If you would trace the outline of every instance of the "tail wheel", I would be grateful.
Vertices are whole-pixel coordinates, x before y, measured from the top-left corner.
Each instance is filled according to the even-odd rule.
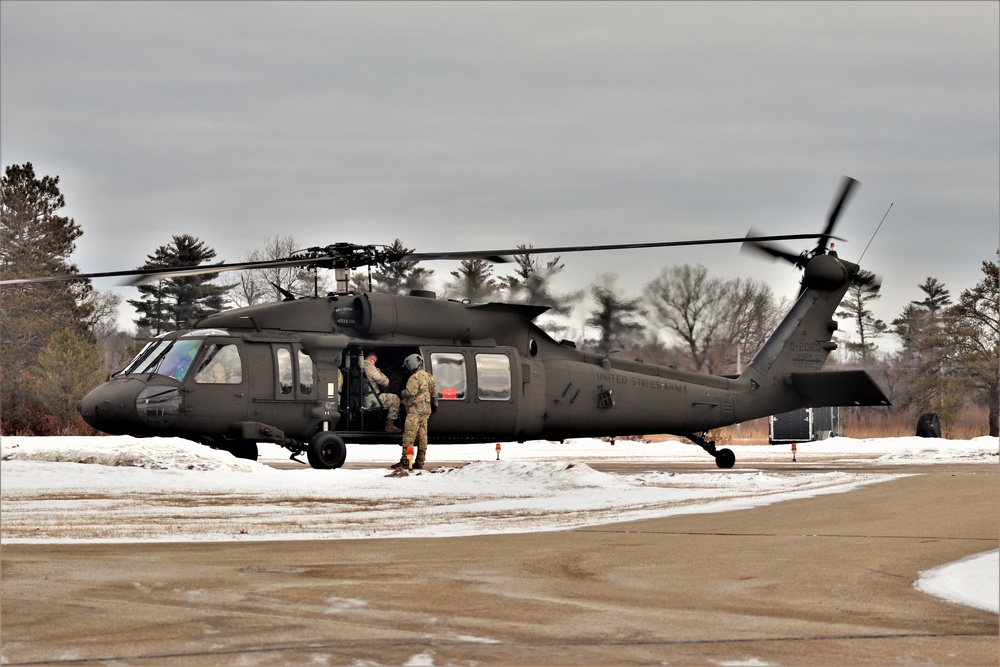
[[[310,440],[307,450],[307,458],[311,467],[317,469],[333,469],[342,467],[346,459],[346,446],[342,438],[334,433],[327,431],[323,431],[313,436]]]

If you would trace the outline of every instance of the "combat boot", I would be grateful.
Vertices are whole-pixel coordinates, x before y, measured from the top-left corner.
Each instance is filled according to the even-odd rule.
[[[424,469],[425,465],[425,452],[422,450],[418,450],[418,453],[414,461],[412,468],[416,470]]]
[[[389,433],[400,433],[403,431],[391,421],[387,421],[385,428],[385,431]]]
[[[390,466],[393,469],[398,469],[400,468],[405,469],[409,468],[409,463],[407,458],[404,453],[401,458],[399,462]]]

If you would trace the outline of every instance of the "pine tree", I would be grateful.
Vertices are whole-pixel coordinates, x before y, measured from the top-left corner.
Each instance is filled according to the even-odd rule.
[[[557,256],[543,264],[537,255],[527,254],[514,255],[517,268],[514,274],[501,279],[501,286],[509,291],[512,302],[529,304],[549,307],[552,314],[565,316],[569,314],[577,303],[582,300],[584,294],[583,290],[555,295],[551,290],[551,284],[554,277],[564,269],[565,265],[560,262],[561,257]],[[519,250],[530,249],[532,245],[518,245]]]
[[[474,303],[483,303],[496,294],[501,287],[493,275],[493,265],[489,261],[481,259],[462,260],[459,270],[451,272],[453,279],[446,287],[446,292],[450,297],[469,300]]]
[[[36,418],[31,397],[36,360],[55,332],[67,328],[93,344],[88,321],[93,307],[88,301],[92,289],[89,280],[75,280],[64,282],[46,282],[2,287],[0,316],[0,372],[3,376],[2,407],[5,433],[8,424],[15,422],[29,424]],[[38,178],[31,163],[7,166],[2,182],[2,196],[0,200],[0,278],[15,278],[78,273],[78,269],[69,259],[82,232],[81,227],[71,218],[57,214],[66,204],[59,188],[59,177],[46,176]]]
[[[141,316],[135,320],[138,327],[153,329],[156,333],[194,325],[199,319],[222,310],[225,294],[233,285],[219,286],[210,283],[218,274],[205,274],[164,278],[154,284],[138,286],[142,299],[128,301]],[[197,266],[215,258],[216,252],[191,235],[174,235],[170,244],[158,247],[152,255],[148,255],[142,269]]]
[[[837,311],[837,316],[851,321],[859,339],[846,342],[846,349],[859,357],[862,365],[866,365],[870,356],[876,349],[873,339],[888,331],[888,326],[880,319],[875,318],[869,307],[870,303],[879,299],[879,286],[875,279],[875,274],[869,271],[863,270],[859,273],[858,279],[851,284],[840,307]]]
[[[918,412],[935,411],[945,418],[957,411],[956,396],[947,390],[949,361],[952,349],[943,320],[945,310],[950,303],[949,291],[936,278],[928,277],[919,288],[926,294],[923,300],[910,302],[898,318],[892,321],[893,332],[900,337],[903,347],[897,355],[897,364],[904,374],[900,382],[902,388],[898,401],[900,407]]]
[[[911,304],[922,307],[928,312],[932,319],[940,318],[943,310],[951,303],[950,292],[938,279],[932,277],[928,277],[923,284],[918,287],[925,293],[925,298],[920,301],[912,301]]]
[[[398,261],[388,263],[375,268],[372,272],[373,290],[396,295],[406,295],[412,290],[426,289],[435,271],[418,266],[418,262],[412,261]],[[386,250],[391,255],[399,256],[414,252],[414,249],[405,247],[398,237]]]
[[[978,388],[984,393],[988,408],[989,436],[1000,436],[1000,265],[996,262],[983,261],[982,268],[985,277],[975,286],[962,292],[957,303],[948,310],[946,316],[946,328],[953,346],[952,371],[959,379],[961,386]]]
[[[76,402],[101,381],[101,357],[96,347],[86,340],[81,338],[71,329],[63,329],[53,335],[49,343],[39,356],[37,367],[38,380],[36,390],[39,401],[47,410],[63,424],[63,434],[68,435],[85,427],[76,408]]]
[[[591,317],[585,323],[600,330],[600,338],[596,342],[597,349],[609,355],[616,348],[620,349],[627,348],[641,341],[643,325],[633,319],[637,316],[641,316],[640,298],[620,298],[615,283],[617,277],[613,274],[603,274],[598,283],[591,285],[591,294],[597,306],[591,313]]]

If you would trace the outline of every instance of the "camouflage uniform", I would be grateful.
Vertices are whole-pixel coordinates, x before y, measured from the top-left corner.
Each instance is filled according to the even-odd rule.
[[[417,446],[417,455],[413,467],[418,469],[423,467],[428,440],[427,435],[427,425],[429,417],[438,404],[438,397],[435,382],[433,376],[421,367],[411,375],[407,382],[406,388],[401,392],[401,398],[407,411],[402,438],[402,447],[404,460],[407,447],[413,445]]]
[[[381,388],[389,385],[389,379],[370,359],[365,359],[364,364],[364,372],[366,376],[371,382],[376,394],[383,406],[388,409],[387,425],[394,422],[399,417],[400,405],[400,398],[396,394],[386,393],[382,393]]]

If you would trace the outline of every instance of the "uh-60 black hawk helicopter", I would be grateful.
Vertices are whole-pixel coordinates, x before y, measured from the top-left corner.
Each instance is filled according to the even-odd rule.
[[[338,468],[346,462],[346,443],[399,443],[400,434],[386,432],[386,410],[362,369],[365,356],[376,352],[382,370],[400,368],[405,357],[418,353],[436,380],[440,406],[428,425],[431,444],[663,434],[685,436],[714,456],[718,468],[732,468],[736,456],[705,438],[711,429],[809,406],[889,405],[889,401],[866,371],[821,371],[834,344],[834,313],[851,284],[865,279],[858,265],[839,258],[828,246],[836,220],[857,181],[845,179],[823,233],[735,238],[638,244],[460,252],[393,254],[383,246],[333,245],[284,260],[23,279],[11,282],[132,275],[134,284],[170,277],[280,266],[303,266],[346,269],[402,261],[485,259],[499,261],[510,255],[740,242],[804,269],[799,297],[781,323],[738,376],[709,375],[579,350],[571,343],[555,341],[532,322],[546,307],[500,303],[477,304],[437,299],[432,292],[414,292],[407,296],[344,292],[244,307],[207,316],[188,329],[169,332],[150,340],[130,363],[84,397],[77,406],[86,422],[105,433],[138,436],[177,436],[256,460],[258,443],[275,443],[298,455],[305,453],[313,468]],[[819,239],[814,249],[796,255],[771,244],[781,239]]]

